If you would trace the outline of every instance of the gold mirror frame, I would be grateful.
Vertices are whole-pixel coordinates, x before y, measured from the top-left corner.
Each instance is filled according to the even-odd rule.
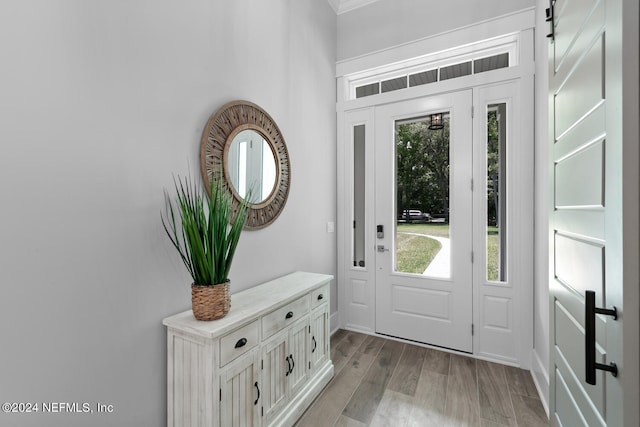
[[[211,115],[203,131],[200,154],[201,172],[208,192],[210,188],[212,173],[217,175],[224,171],[225,187],[233,196],[235,212],[242,199],[231,182],[226,165],[228,151],[234,137],[243,130],[251,129],[256,131],[262,135],[270,147],[275,160],[276,170],[276,177],[275,184],[269,196],[264,200],[253,205],[245,226],[246,229],[260,229],[272,223],[279,216],[287,201],[290,184],[290,167],[288,151],[282,134],[276,123],[267,112],[257,105],[247,101],[234,101],[226,104],[215,113]]]

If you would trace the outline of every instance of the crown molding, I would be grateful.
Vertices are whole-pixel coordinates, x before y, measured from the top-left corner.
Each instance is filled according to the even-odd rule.
[[[340,4],[340,0],[327,0],[330,5],[336,14],[338,14],[338,12]]]
[[[379,0],[327,0],[333,9],[337,14],[341,14],[364,6],[378,1]]]

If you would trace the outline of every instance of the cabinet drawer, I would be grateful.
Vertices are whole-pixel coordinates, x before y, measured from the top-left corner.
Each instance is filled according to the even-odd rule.
[[[309,312],[309,296],[308,294],[262,317],[262,329],[264,339],[268,338],[288,325],[293,323],[300,318]]]
[[[230,362],[239,356],[245,353],[258,345],[259,341],[259,327],[257,320],[223,336],[220,340],[220,366],[223,366]]]
[[[312,292],[311,297],[312,309],[313,309],[328,301],[329,301],[329,284],[326,284],[321,287],[313,291]]]

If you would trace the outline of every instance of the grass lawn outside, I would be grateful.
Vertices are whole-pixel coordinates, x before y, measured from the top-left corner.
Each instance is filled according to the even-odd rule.
[[[449,238],[449,224],[439,223],[399,223],[397,226],[397,271],[409,273],[422,274],[429,265],[440,249],[442,245],[435,240],[427,237],[410,235],[406,233],[414,233]],[[497,227],[490,227],[487,227],[487,262],[486,277],[488,281],[498,281],[498,269],[499,261],[498,257],[499,247],[499,236]]]
[[[440,250],[442,245],[436,240],[427,237],[414,235],[398,232],[397,239],[397,272],[422,274],[431,262],[435,256]]]
[[[449,224],[445,223],[397,223],[397,229],[398,233],[403,232],[416,233],[448,238],[449,238]]]
[[[498,281],[498,271],[499,259],[498,255],[499,251],[499,237],[498,228],[490,226],[487,229],[487,280],[492,281]]]

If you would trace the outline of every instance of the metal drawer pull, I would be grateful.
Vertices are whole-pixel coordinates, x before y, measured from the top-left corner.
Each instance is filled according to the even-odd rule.
[[[289,319],[293,317],[293,313],[294,312],[290,311],[286,314],[285,318],[288,319]]]
[[[293,356],[294,355],[291,355],[289,356],[292,363],[291,370],[290,372],[294,372],[293,371],[295,367],[295,362]]]
[[[317,347],[317,343],[315,339],[315,336],[312,337],[313,345],[312,353],[314,353]]]
[[[319,294],[317,298],[317,300],[322,300],[323,298],[323,294]]]
[[[241,338],[240,341],[239,339],[235,345],[235,348],[240,348],[247,344],[247,339],[245,338]]]
[[[287,356],[286,359],[288,366],[287,372],[286,372],[285,376],[288,376],[291,372],[292,369],[291,364],[289,358],[289,356]]]
[[[612,316],[613,320],[617,320],[617,310],[615,306],[610,309],[599,308],[595,306],[595,291],[585,291],[585,347],[586,383],[596,385],[596,370],[598,369],[610,372],[616,378],[618,373],[617,365],[612,361],[609,365],[601,364],[596,362],[596,327],[595,322],[596,318],[596,314],[600,314]]]
[[[255,401],[254,400],[254,405],[258,405],[257,404],[260,398],[260,391],[257,380],[254,385],[257,390],[257,397]]]

